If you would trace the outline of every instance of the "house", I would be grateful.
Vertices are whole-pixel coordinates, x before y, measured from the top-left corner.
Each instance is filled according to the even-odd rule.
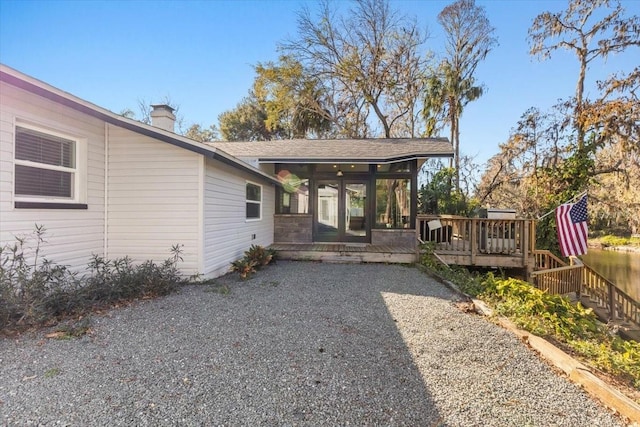
[[[179,266],[184,273],[215,276],[228,272],[230,262],[241,257],[251,244],[268,245],[273,241],[276,178],[214,147],[190,140],[173,132],[174,114],[165,106],[156,106],[152,113],[153,127],[113,113],[0,64],[0,246],[15,242],[15,237],[32,233],[36,224],[43,225],[47,230],[41,256],[76,269],[85,268],[93,253],[111,259],[128,256],[137,261],[152,259],[159,262],[168,258],[172,245],[183,244],[183,261]]]
[[[253,165],[271,176],[276,176],[282,185],[276,188],[274,243],[346,242],[392,246],[416,247],[417,177],[419,169],[427,158],[449,158],[453,156],[452,146],[446,138],[416,138],[412,139],[352,139],[330,140],[297,140],[254,142],[213,142],[209,144]]]
[[[31,234],[37,223],[48,229],[41,256],[77,270],[85,267],[93,254],[111,259],[128,256],[135,261],[168,259],[172,245],[183,244],[183,261],[179,267],[185,273],[212,277],[227,273],[230,262],[241,257],[252,244],[267,246],[273,243],[349,242],[375,245],[416,246],[415,219],[417,208],[417,172],[427,157],[453,157],[452,145],[445,139],[311,140],[198,143],[173,132],[175,117],[170,107],[157,104],[151,114],[152,126],[113,113],[6,66],[0,64],[0,246],[14,242],[16,236]]]

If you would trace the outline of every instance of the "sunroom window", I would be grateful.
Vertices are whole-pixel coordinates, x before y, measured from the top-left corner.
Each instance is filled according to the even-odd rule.
[[[376,179],[376,228],[410,228],[411,224],[411,180],[400,178],[398,179]]]
[[[77,183],[78,171],[76,158],[77,154],[77,141],[54,135],[30,128],[16,125],[15,140],[15,197],[19,200],[37,200],[72,201],[77,199]]]

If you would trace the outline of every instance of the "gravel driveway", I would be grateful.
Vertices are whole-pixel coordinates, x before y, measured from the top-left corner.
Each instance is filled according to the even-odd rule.
[[[178,294],[109,311],[105,316],[93,316],[93,334],[72,340],[45,339],[43,335],[0,340],[0,422],[9,425],[115,426],[120,425],[212,425],[324,426],[328,425],[405,426],[612,426],[624,424],[540,360],[508,332],[478,316],[461,312],[455,307],[456,295],[415,268],[381,264],[348,265],[279,261],[243,283],[228,275],[217,282],[229,284],[230,294],[223,295],[210,286],[186,286]]]

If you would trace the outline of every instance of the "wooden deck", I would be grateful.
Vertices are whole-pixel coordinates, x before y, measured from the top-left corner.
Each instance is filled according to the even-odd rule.
[[[380,245],[363,244],[353,243],[321,243],[305,244],[283,243],[274,243],[269,247],[277,252],[277,259],[302,260],[317,261],[339,263],[398,263],[411,264],[417,262],[417,253],[415,248]]]
[[[416,219],[417,235],[421,242],[431,242],[434,246],[434,252],[443,263],[466,266],[516,268],[525,270],[526,277],[534,269],[535,261],[534,255],[535,243],[535,221],[527,219],[499,219],[471,218],[451,216],[418,215]]]

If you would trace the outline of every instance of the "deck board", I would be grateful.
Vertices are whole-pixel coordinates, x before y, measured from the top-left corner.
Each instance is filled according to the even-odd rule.
[[[328,262],[352,262],[356,263],[363,262],[398,263],[412,263],[416,262],[417,256],[416,248],[382,245],[338,243],[313,243],[305,244],[283,243],[274,243],[268,247],[275,250],[281,259],[307,260],[312,260]]]

